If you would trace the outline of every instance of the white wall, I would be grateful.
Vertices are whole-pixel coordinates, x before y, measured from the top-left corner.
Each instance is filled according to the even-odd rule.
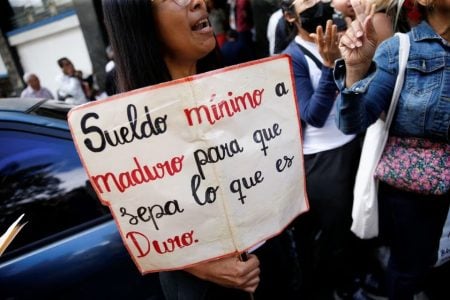
[[[5,77],[7,77],[8,73],[5,65],[1,56],[0,57],[0,78]]]
[[[41,81],[41,85],[47,87],[56,96],[57,85],[55,79],[61,72],[56,60],[62,57],[67,57],[72,61],[76,69],[81,70],[85,76],[92,73],[92,63],[90,59],[86,44],[82,34],[77,16],[73,14],[64,18],[56,20],[47,24],[8,36],[10,44],[16,47],[20,58],[21,64],[25,72],[32,72],[37,74]]]

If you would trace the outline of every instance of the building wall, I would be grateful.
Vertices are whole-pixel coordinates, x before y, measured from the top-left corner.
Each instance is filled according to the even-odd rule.
[[[0,78],[7,77],[8,73],[5,65],[2,58],[1,57],[0,55]]]
[[[35,24],[12,31],[7,34],[10,45],[16,47],[24,72],[33,72],[37,74],[41,81],[41,85],[50,89],[56,95],[57,85],[55,78],[62,72],[57,64],[57,59],[61,57],[68,57],[74,64],[75,68],[82,71],[84,75],[88,75],[92,74],[92,64],[83,34],[80,27],[80,23],[75,11],[70,11]]]

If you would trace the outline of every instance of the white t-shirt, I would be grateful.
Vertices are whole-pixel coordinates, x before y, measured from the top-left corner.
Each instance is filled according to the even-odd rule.
[[[279,9],[273,13],[270,18],[268,23],[267,30],[267,38],[269,42],[269,51],[270,55],[274,55],[275,48],[276,34],[276,28],[279,21],[283,16],[283,13],[281,9]]]
[[[70,77],[66,75],[62,74],[57,77],[58,89],[57,94],[63,97],[68,97],[66,101],[76,104],[81,104],[87,102],[87,100],[83,91],[80,80],[75,77]]]

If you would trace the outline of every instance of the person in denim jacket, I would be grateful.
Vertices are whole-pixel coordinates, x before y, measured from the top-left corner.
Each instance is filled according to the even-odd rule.
[[[403,87],[390,132],[393,136],[420,137],[442,142],[444,146],[449,143],[450,111],[450,0],[417,0],[425,19],[408,33],[411,45]],[[423,284],[435,263],[439,241],[449,207],[449,193],[440,196],[419,194],[400,190],[380,182],[379,190],[380,230],[391,250],[387,273],[389,299],[411,299],[424,288]],[[388,109],[393,92],[398,70],[399,38],[395,37],[388,39],[377,47],[378,41],[372,21],[373,10],[369,13],[364,4],[355,0],[353,4],[358,16],[349,26],[339,45],[343,59],[337,62],[334,75],[341,94],[338,104],[337,125],[345,134],[353,134],[362,132]],[[448,289],[444,298],[449,299]]]

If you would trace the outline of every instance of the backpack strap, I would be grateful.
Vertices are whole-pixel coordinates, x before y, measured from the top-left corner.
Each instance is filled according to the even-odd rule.
[[[319,59],[315,56],[307,49],[303,46],[299,44],[297,44],[301,50],[304,54],[306,56],[307,56],[313,60],[316,65],[319,69],[322,69],[323,64],[321,63]]]

